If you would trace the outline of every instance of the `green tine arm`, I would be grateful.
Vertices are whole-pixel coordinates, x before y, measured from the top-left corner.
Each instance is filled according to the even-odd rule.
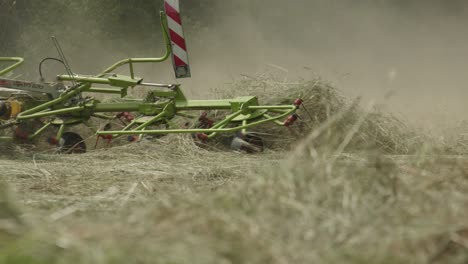
[[[29,136],[29,140],[31,140],[38,136],[39,135],[46,129],[52,125],[52,122],[48,122],[35,132],[33,135]]]
[[[189,133],[227,133],[234,132],[252,127],[268,122],[273,122],[280,119],[285,117],[295,112],[297,107],[293,106],[278,106],[280,107],[272,106],[266,106],[269,108],[278,108],[285,109],[289,108],[289,111],[277,116],[268,118],[258,121],[230,128],[222,128],[227,124],[226,119],[220,122],[218,128],[200,129],[199,128],[193,129],[171,129],[155,130],[135,131],[98,131],[97,134],[100,135],[106,135],[110,134],[121,135],[135,135],[146,134],[150,135],[159,134]],[[263,106],[255,106],[254,109],[259,109]],[[233,117],[237,112],[232,114]]]
[[[21,65],[24,61],[24,59],[19,57],[0,57],[0,62],[15,62],[14,64],[0,71],[0,76],[1,76],[13,70]]]
[[[100,74],[96,77],[102,77],[120,67],[124,65],[129,64],[131,77],[134,78],[133,63],[151,63],[162,62],[168,59],[172,51],[172,49],[167,26],[167,17],[165,13],[161,11],[160,13],[161,21],[161,27],[162,27],[165,44],[166,49],[165,53],[162,57],[158,58],[130,58],[122,60],[114,64],[106,69]]]
[[[167,27],[167,18],[166,13],[162,12],[160,13],[161,19],[161,24],[163,31],[164,38],[166,46],[166,50],[163,57],[157,58],[134,58],[126,59],[116,63],[97,76],[98,78],[103,76],[121,66],[126,64],[130,64],[130,67],[132,78],[134,77],[132,63],[141,63],[160,62],[164,61],[168,59],[170,55],[172,50],[168,32]],[[17,118],[20,120],[24,120],[34,118],[36,118],[35,114],[38,112],[46,109],[57,104],[62,103],[74,96],[86,90],[90,89],[91,83],[81,85],[75,89],[65,93],[59,98],[40,105],[19,114]],[[20,65],[24,60],[20,58],[7,58],[7,61],[17,60],[19,62],[14,65],[0,72],[0,76],[4,72],[10,71]],[[50,111],[49,115],[53,113]]]
[[[88,84],[84,84],[75,89],[63,94],[62,95],[62,96],[58,98],[25,111],[19,114],[17,117],[18,120],[23,120],[35,118],[42,116],[46,116],[49,115],[54,114],[54,112],[50,112],[49,111],[47,115],[42,115],[37,112],[39,112],[47,109],[52,106],[66,101],[72,97],[86,89],[87,89],[91,86]],[[76,111],[82,110],[80,109],[76,109]]]

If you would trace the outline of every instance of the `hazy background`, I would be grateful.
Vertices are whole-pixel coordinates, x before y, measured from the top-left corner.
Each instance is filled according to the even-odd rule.
[[[348,96],[359,96],[385,104],[386,109],[406,118],[416,124],[432,129],[453,126],[466,119],[468,107],[465,102],[468,97],[467,52],[468,2],[460,0],[251,0],[220,1],[212,0],[187,1],[181,0],[192,70],[193,78],[180,81],[193,97],[209,96],[210,89],[227,83],[243,74],[252,75],[267,70],[292,78],[310,78],[319,76],[334,83]],[[42,1],[22,0],[0,0],[0,56],[14,55],[27,57],[28,62],[21,77],[31,79],[37,78],[37,64],[42,57],[56,56],[48,35],[56,35],[62,44],[74,71],[91,74],[122,58],[136,56],[157,56],[161,54],[162,41],[157,12],[163,1],[126,1],[110,0],[96,1],[46,0]],[[169,61],[162,65],[141,68],[150,81],[175,82]],[[63,70],[58,66],[49,65],[47,73],[52,77]]]

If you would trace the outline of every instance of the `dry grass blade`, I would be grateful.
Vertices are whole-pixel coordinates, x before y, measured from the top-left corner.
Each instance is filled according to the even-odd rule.
[[[283,128],[261,127],[258,131],[275,135],[268,150],[261,154],[247,155],[224,150],[217,145],[213,148],[199,148],[189,136],[173,135],[158,139],[93,151],[82,155],[56,155],[38,152],[35,156],[20,154],[15,158],[0,159],[2,177],[15,188],[24,206],[21,211],[14,210],[7,214],[7,219],[26,218],[32,222],[32,227],[21,240],[8,240],[8,248],[0,248],[0,261],[20,259],[24,263],[278,263],[466,263],[468,256],[466,248],[466,233],[468,178],[468,159],[463,156],[443,155],[426,146],[425,135],[420,137],[399,120],[374,108],[362,110],[358,100],[349,101],[340,96],[336,89],[317,80],[310,82],[290,82],[264,74],[243,79],[234,84],[237,93],[258,95],[263,103],[290,103],[295,97],[302,97],[311,114],[301,116],[311,127],[299,123],[295,129],[296,135],[291,135]],[[11,198],[4,204],[0,195],[0,214],[12,205]]]

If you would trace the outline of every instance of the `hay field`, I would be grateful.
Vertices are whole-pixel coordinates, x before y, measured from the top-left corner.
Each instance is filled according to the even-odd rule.
[[[263,102],[280,102],[303,97],[312,116],[302,113],[303,120],[297,124],[293,132],[263,127],[258,130],[272,134],[266,137],[268,149],[264,153],[252,155],[230,151],[222,147],[220,140],[204,148],[195,145],[189,136],[170,136],[150,141],[97,150],[81,155],[57,155],[49,152],[29,151],[19,147],[13,152],[0,158],[0,263],[301,263],[466,263],[468,259],[468,164],[463,141],[458,139],[440,141],[413,129],[404,122],[378,110],[375,106],[342,97],[335,88],[319,80],[286,82],[267,75],[245,77],[231,85],[237,88],[217,91],[219,96],[228,96],[227,90],[258,95]]]

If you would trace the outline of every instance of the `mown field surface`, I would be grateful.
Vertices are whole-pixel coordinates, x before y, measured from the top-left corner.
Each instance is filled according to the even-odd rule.
[[[468,259],[468,158],[463,155],[463,145],[445,142],[439,143],[428,136],[412,131],[403,123],[370,107],[361,108],[356,100],[347,102],[331,87],[320,82],[281,83],[261,77],[233,84],[260,95],[261,101],[274,102],[302,96],[313,114],[295,128],[294,132],[266,129],[276,135],[267,139],[269,148],[264,153],[251,155],[214,147],[202,148],[195,145],[190,136],[169,136],[151,141],[91,151],[82,155],[59,155],[48,152],[16,150],[0,158],[1,189],[0,194],[0,263],[466,263]],[[267,98],[260,92],[266,84],[271,89],[282,89],[281,98]]]

